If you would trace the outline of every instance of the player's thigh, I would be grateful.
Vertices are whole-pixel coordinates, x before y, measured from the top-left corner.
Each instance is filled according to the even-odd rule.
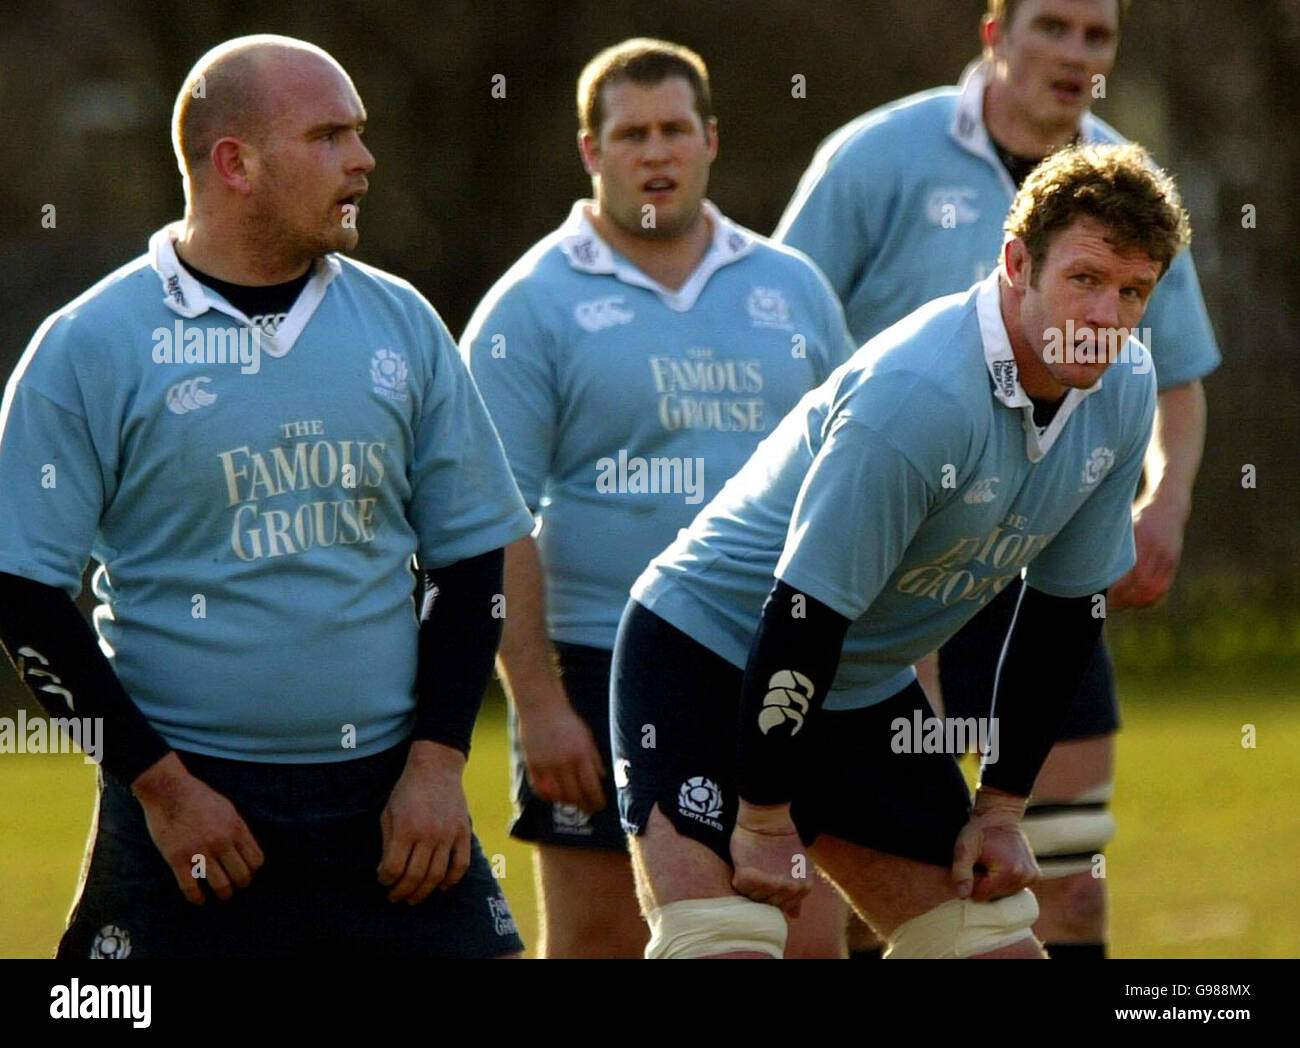
[[[647,912],[668,902],[732,894],[728,844],[738,805],[735,790],[736,706],[743,672],[634,601],[628,604],[616,643],[611,678],[611,746],[620,818],[631,848],[641,902]]]
[[[970,816],[970,795],[954,754],[896,747],[897,724],[911,725],[933,714],[920,685],[913,682],[888,699],[863,709],[822,711],[814,723],[810,757],[791,811],[804,839],[812,841],[811,857],[849,897],[861,917],[883,934],[955,895],[949,872],[956,838]]]
[[[674,902],[692,899],[725,897],[736,894],[732,886],[732,868],[712,847],[682,834],[655,805],[651,810],[643,833],[629,838],[638,897],[645,913]]]
[[[583,953],[605,956],[640,957],[648,937],[648,931],[640,915],[631,863],[628,854],[601,849],[569,847],[542,844],[537,848],[536,860],[540,893],[539,904],[545,920],[547,955]]]
[[[790,920],[785,955],[786,959],[841,959],[847,956],[846,923],[851,911],[847,902],[828,878],[813,870],[814,886],[802,902],[799,917]]]
[[[901,926],[958,899],[949,870],[932,864],[886,853],[823,833],[810,850],[813,858],[850,898],[856,910],[888,939],[893,941]],[[981,959],[1042,959],[1042,950],[1028,933],[1028,916],[1018,932],[1014,926],[1008,930],[1011,935],[1022,935],[1019,940],[963,956]]]
[[[887,937],[901,924],[957,897],[949,868],[884,852],[828,834],[821,834],[809,850],[815,862],[851,901],[854,908],[871,926]]]

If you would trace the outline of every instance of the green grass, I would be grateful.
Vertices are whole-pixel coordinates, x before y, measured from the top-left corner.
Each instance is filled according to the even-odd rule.
[[[1120,741],[1116,812],[1120,833],[1107,852],[1107,880],[1111,889],[1113,955],[1120,957],[1300,957],[1300,905],[1294,876],[1300,864],[1300,686],[1291,675],[1250,679],[1236,672],[1174,677],[1121,676],[1125,726]],[[0,957],[48,957],[56,943],[74,888],[93,806],[94,772],[79,756],[4,756],[0,758],[0,921]],[[505,856],[503,885],[527,943],[535,942],[536,916],[529,849],[509,840],[505,831],[509,813],[507,758],[503,709],[496,700],[484,708],[466,781],[477,832],[488,856]],[[1256,749],[1241,747],[1243,724],[1256,725]]]

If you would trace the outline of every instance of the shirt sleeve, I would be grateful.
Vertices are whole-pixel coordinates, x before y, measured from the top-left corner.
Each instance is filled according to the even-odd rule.
[[[1219,365],[1221,357],[1204,302],[1190,251],[1183,251],[1175,260],[1154,291],[1141,325],[1151,330],[1148,345],[1151,349],[1161,392],[1207,376]]]
[[[551,469],[557,431],[558,399],[552,363],[552,336],[546,331],[520,291],[513,289],[499,296],[491,295],[479,308],[462,338],[461,352],[500,435],[508,462],[528,508],[536,513]]]
[[[815,298],[818,313],[822,318],[822,327],[819,333],[819,344],[821,351],[815,362],[815,377],[817,386],[825,381],[833,371],[852,356],[857,347],[848,329],[842,305],[835,295],[824,275],[809,261],[811,293]]]
[[[849,177],[847,168],[851,159],[844,151],[823,146],[804,175],[774,234],[775,239],[807,254],[825,276],[838,299],[847,303],[869,265],[874,250],[867,218],[872,206],[857,178]]]
[[[1143,420],[1139,436],[1103,478],[1077,511],[1044,549],[1028,565],[1026,579],[1028,585],[1053,596],[1071,598],[1104,591],[1133,566],[1136,558],[1132,521],[1132,508],[1151,432],[1155,403],[1154,382],[1147,386],[1146,400],[1140,409]]]
[[[867,610],[904,557],[907,548],[933,508],[945,463],[962,463],[960,425],[935,426],[933,419],[960,419],[959,407],[938,390],[913,384],[910,394],[904,380],[881,383],[873,398],[879,403],[877,426],[844,415],[836,420],[813,460],[795,503],[784,547],[775,572],[776,578],[815,598],[848,619],[855,620]],[[915,410],[919,401],[928,405],[925,411]]]
[[[0,412],[0,560],[0,570],[60,589],[76,598],[115,473],[115,464],[94,437],[84,410],[84,402],[69,356],[79,342],[75,327],[67,317],[46,324],[33,339],[8,382]]]
[[[432,315],[430,336],[433,340],[433,362],[415,432],[413,457],[409,467],[411,494],[408,514],[419,540],[418,556],[422,568],[434,569],[500,548],[528,534],[534,524],[512,477],[500,441],[478,391],[441,320]]]

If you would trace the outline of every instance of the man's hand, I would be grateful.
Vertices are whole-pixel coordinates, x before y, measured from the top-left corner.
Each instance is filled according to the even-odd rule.
[[[203,855],[205,877],[218,899],[227,900],[233,895],[234,887],[248,888],[254,872],[262,866],[265,858],[251,831],[229,800],[187,771],[174,750],[137,776],[130,788],[141,804],[151,838],[171,869],[185,898],[198,906],[206,900],[193,870],[194,855]]]
[[[404,901],[412,905],[424,901],[435,888],[448,890],[461,880],[469,865],[471,853],[471,824],[462,781],[465,757],[456,749],[426,740],[413,741],[406,765],[382,813],[383,854],[376,873],[381,884],[393,887],[387,898],[392,902]]]
[[[778,906],[790,919],[799,916],[802,901],[813,887],[811,864],[789,814],[789,805],[753,806],[741,799],[736,825],[731,837],[730,849],[734,867],[732,888],[754,901]]]
[[[590,814],[605,808],[606,800],[601,784],[606,771],[594,738],[587,724],[566,702],[528,713],[520,713],[520,740],[533,793],[544,801],[571,804]]]
[[[1135,566],[1110,588],[1107,599],[1108,612],[1149,606],[1164,596],[1173,582],[1181,557],[1187,511],[1169,500],[1157,500],[1147,504],[1134,515],[1134,536],[1136,548]]]
[[[1028,799],[982,786],[977,795],[971,818],[959,835],[955,846],[952,873],[958,896],[976,901],[990,901],[1014,894],[1038,878],[1039,871],[1032,849],[1019,826]]]

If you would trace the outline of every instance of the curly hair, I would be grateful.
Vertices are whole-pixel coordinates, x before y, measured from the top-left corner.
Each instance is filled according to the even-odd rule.
[[[1145,149],[1137,144],[1071,145],[1048,155],[1027,177],[1015,197],[1003,226],[1006,236],[1018,238],[1026,244],[1033,263],[1034,285],[1052,239],[1080,217],[1092,218],[1108,229],[1107,239],[1121,252],[1142,252],[1161,265],[1162,277],[1177,254],[1191,242],[1191,227],[1172,177],[1156,166]]]

